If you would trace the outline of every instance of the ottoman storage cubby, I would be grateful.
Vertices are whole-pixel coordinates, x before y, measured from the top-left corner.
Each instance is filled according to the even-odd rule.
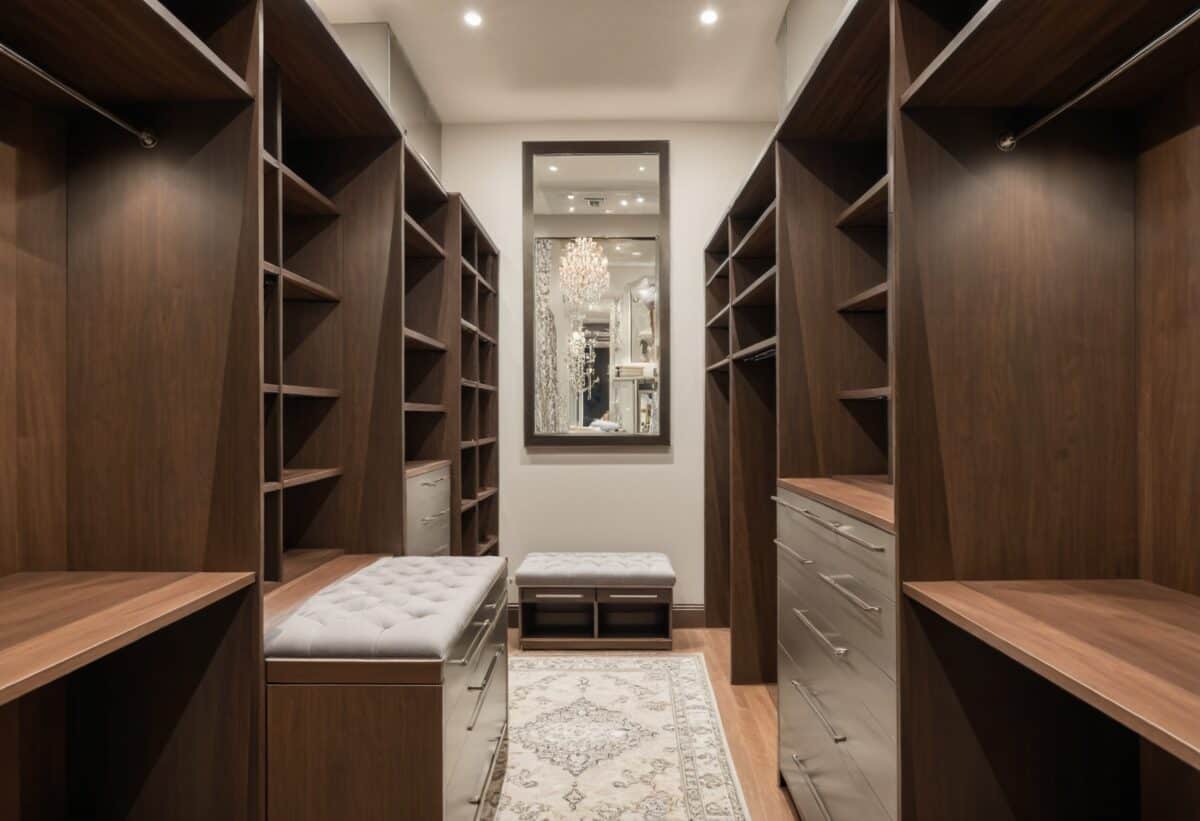
[[[662,553],[530,553],[515,574],[520,600],[520,642],[522,649],[632,649],[667,650],[672,648],[672,610],[675,575],[669,559]]]

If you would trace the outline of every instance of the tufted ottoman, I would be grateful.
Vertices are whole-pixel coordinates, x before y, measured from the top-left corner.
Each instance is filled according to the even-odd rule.
[[[668,557],[661,553],[530,553],[514,575],[520,597],[520,642],[522,649],[626,649],[669,650],[672,646],[672,609],[675,574]]]

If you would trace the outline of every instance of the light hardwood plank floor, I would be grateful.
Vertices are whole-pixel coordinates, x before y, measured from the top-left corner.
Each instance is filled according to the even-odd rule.
[[[676,629],[673,653],[703,653],[733,760],[753,821],[797,821],[798,817],[779,782],[777,760],[777,691],[775,685],[730,685],[730,663],[729,631],[725,629]],[[509,629],[510,652],[519,653],[516,629]]]

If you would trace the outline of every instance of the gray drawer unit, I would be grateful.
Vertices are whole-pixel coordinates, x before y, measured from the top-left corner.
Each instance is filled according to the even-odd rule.
[[[451,478],[449,462],[440,462],[423,469],[410,471],[406,477],[405,549],[406,555],[444,555],[449,553],[451,538]]]
[[[787,548],[781,545],[779,576],[794,591],[802,609],[815,610],[832,625],[844,641],[861,653],[894,680],[896,676],[896,605],[876,590],[867,586],[854,576],[824,565],[815,559],[801,565]]]
[[[793,554],[780,547],[778,556],[779,574],[778,597],[779,606],[778,623],[779,642],[802,667],[807,680],[827,689],[834,688],[851,695],[856,702],[864,706],[879,727],[893,739],[897,737],[897,691],[894,679],[870,661],[868,657],[857,649],[827,616],[819,603],[807,600],[793,582],[795,575],[800,572]]]
[[[779,650],[779,706],[780,712],[779,759],[780,773],[802,817],[807,821],[886,821],[891,817],[856,762],[845,750],[841,729],[832,725],[814,709],[816,701],[789,683],[800,680],[800,667],[783,648]]]
[[[892,601],[896,599],[895,566],[895,540],[892,534],[853,519],[812,499],[780,489],[775,499],[777,503],[777,533],[780,540],[797,552],[817,561],[834,572],[850,574]]]

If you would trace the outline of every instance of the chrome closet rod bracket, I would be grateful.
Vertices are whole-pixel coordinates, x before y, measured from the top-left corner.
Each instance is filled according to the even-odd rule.
[[[25,69],[87,108],[98,114],[137,138],[141,146],[146,149],[152,149],[158,146],[158,139],[151,131],[137,128],[89,98],[59,80],[6,45],[0,42],[0,52]]]
[[[1148,55],[1169,41],[1173,39],[1200,19],[1200,7],[1196,7],[1191,13],[1143,47],[1130,57],[1076,94],[1070,99],[1022,130],[1003,134],[997,139],[997,148],[1006,153],[1014,151],[1020,141],[1036,132],[1090,96],[1104,86],[1118,78]]]

